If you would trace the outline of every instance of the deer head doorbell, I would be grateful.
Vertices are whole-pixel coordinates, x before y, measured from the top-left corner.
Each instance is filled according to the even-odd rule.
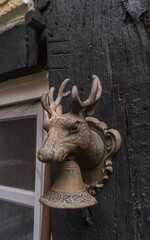
[[[59,208],[77,208],[88,207],[96,204],[97,202],[94,196],[97,190],[99,191],[103,186],[104,180],[108,178],[108,173],[112,173],[113,170],[112,165],[112,156],[119,150],[121,142],[121,137],[118,131],[114,129],[108,129],[106,124],[93,117],[90,117],[94,112],[99,99],[100,99],[102,91],[102,87],[99,79],[96,75],[92,75],[93,82],[90,94],[87,100],[83,102],[80,99],[78,92],[77,87],[73,86],[71,93],[72,103],[72,108],[70,112],[62,115],[62,110],[61,101],[63,97],[67,97],[70,93],[70,91],[64,93],[64,89],[69,80],[69,79],[64,80],[60,87],[56,100],[53,99],[54,87],[50,89],[48,94],[44,93],[42,96],[41,100],[43,107],[48,112],[49,119],[44,123],[43,127],[47,132],[47,136],[42,147],[38,150],[38,157],[40,161],[47,163],[62,163],[58,177],[50,191],[40,198],[40,202],[50,207]]]

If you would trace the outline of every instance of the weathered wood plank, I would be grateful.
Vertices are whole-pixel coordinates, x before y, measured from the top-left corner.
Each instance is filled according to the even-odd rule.
[[[38,65],[38,58],[37,45],[35,37],[35,33],[31,28],[27,27],[23,24],[18,26],[17,26],[10,30],[4,33],[0,36],[0,63],[1,61],[0,68],[0,81],[5,80],[9,78],[13,78],[30,74],[36,72],[40,70],[40,65]]]

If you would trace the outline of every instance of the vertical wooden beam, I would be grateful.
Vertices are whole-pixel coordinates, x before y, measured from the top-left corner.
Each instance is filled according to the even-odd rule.
[[[42,240],[50,240],[50,208],[46,206],[43,206],[42,222],[41,239]],[[48,191],[50,190],[50,164],[45,164],[45,168],[44,181],[44,194]]]

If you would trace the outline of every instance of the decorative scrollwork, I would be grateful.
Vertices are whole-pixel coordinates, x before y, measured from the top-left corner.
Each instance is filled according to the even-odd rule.
[[[109,179],[109,175],[113,172],[112,162],[112,158],[117,151],[119,150],[121,142],[121,137],[118,131],[114,129],[108,129],[107,125],[103,122],[101,122],[98,120],[92,117],[88,117],[87,120],[88,123],[91,129],[96,132],[100,135],[104,142],[105,147],[105,151],[102,162],[103,163],[103,167],[100,170],[100,176],[99,180],[94,183],[89,185],[87,184],[85,184],[87,190],[91,195],[95,196],[97,191],[99,191],[103,188],[105,180],[107,180]]]
[[[79,192],[69,193],[71,192],[58,192],[52,189],[40,198],[40,203],[41,203],[47,206],[57,208],[67,208],[71,209],[87,207],[94,205],[95,205],[95,198],[91,197],[90,194],[85,191]]]

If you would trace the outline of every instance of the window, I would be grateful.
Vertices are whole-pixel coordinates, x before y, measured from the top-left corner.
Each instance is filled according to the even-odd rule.
[[[43,180],[44,172],[43,165],[37,158],[37,152],[42,144],[44,135],[42,127],[44,121],[45,115],[39,99],[44,90],[48,89],[47,73],[39,73],[31,76],[5,82],[0,84],[0,100],[1,104],[0,113],[0,187],[0,239],[5,239],[18,240],[22,239],[35,240],[40,240],[41,230],[42,208],[39,202],[39,199],[43,191]]]

